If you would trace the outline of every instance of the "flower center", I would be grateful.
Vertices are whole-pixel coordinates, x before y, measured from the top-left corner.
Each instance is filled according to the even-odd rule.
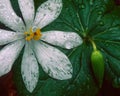
[[[42,34],[40,29],[39,28],[35,30],[37,31],[33,32],[32,28],[30,28],[29,32],[24,32],[26,42],[27,41],[29,41],[33,39],[35,40],[39,40],[41,38]]]

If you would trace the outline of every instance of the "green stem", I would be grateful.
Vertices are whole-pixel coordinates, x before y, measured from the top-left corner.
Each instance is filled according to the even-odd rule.
[[[96,52],[97,48],[95,43],[91,38],[90,41],[92,44],[94,52],[95,50]]]

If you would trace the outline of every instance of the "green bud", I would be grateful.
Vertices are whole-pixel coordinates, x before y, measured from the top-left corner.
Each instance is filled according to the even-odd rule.
[[[98,83],[99,87],[100,89],[101,87],[103,82],[104,72],[104,61],[103,56],[100,51],[96,50],[94,50],[91,55],[91,60],[93,72]]]

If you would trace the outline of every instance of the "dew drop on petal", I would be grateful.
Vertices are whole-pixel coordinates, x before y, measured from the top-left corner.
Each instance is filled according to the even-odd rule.
[[[20,19],[16,18],[16,20],[15,18],[16,22],[20,22]]]
[[[0,9],[3,9],[5,6],[6,5],[0,4]]]
[[[14,16],[16,14],[12,13],[10,14]]]
[[[72,45],[73,44],[69,41],[66,41],[65,44],[65,48],[70,49],[71,49]]]
[[[37,30],[37,26],[33,26],[32,29],[33,33],[34,32]]]

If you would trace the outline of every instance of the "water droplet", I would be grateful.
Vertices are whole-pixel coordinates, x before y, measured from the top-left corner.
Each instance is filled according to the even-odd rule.
[[[85,5],[84,4],[80,4],[79,7],[81,9],[85,9]]]
[[[4,7],[4,5],[2,4],[0,4],[0,9],[3,9]]]
[[[75,87],[75,85],[70,85],[67,90],[69,90],[69,91],[74,89]]]
[[[90,0],[90,5],[93,5],[93,0]]]
[[[33,5],[32,7],[31,5],[31,9],[34,9]]]
[[[107,43],[104,45],[107,47],[110,45]]]
[[[87,77],[87,80],[90,81],[90,79],[91,78]]]
[[[120,78],[118,78],[119,83],[120,82]]]
[[[66,42],[65,43],[65,48],[70,49],[72,48],[72,43],[68,41]]]
[[[34,32],[37,30],[37,26],[33,26],[32,29],[33,33]]]
[[[90,89],[90,87],[91,86],[87,85],[87,89]]]
[[[83,82],[83,86],[87,85],[86,84],[86,82]]]
[[[66,86],[62,86],[63,90],[65,87]]]
[[[82,89],[82,88],[80,88],[79,90],[81,93]]]
[[[24,31],[25,29],[22,25],[21,29]]]
[[[101,21],[99,22],[100,26],[103,26],[105,24],[103,23],[105,22]]]
[[[15,21],[20,22],[20,19],[18,18],[15,19],[17,20]]]
[[[102,15],[102,11],[98,11],[98,15]]]
[[[16,14],[12,13],[10,13],[14,16]]]
[[[113,86],[117,88],[120,87],[120,78],[115,78],[113,82],[114,82],[114,85]]]
[[[108,59],[105,59],[106,62],[108,62]]]

